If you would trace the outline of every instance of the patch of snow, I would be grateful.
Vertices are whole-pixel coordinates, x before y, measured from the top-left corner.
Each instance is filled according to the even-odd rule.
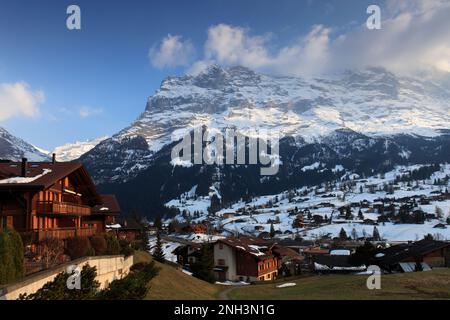
[[[33,177],[17,177],[0,180],[0,184],[25,184],[30,183],[42,177],[47,174],[52,172],[52,170],[50,169],[44,169],[42,174],[37,175]]]
[[[295,283],[285,283],[283,284],[275,286],[278,288],[283,288],[292,287],[298,285]]]

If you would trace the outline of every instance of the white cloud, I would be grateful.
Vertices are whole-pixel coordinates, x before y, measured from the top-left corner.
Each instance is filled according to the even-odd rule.
[[[0,83],[0,121],[6,120],[10,118],[20,116],[31,117],[35,117],[39,115],[39,105],[44,101],[45,97],[43,91],[32,91],[27,83],[23,82],[19,82],[15,83]]]
[[[369,30],[362,26],[343,36],[334,41],[330,49],[333,58],[331,67],[363,67],[369,65],[379,65],[395,71],[408,73],[425,70],[429,71],[434,70],[450,72],[450,33],[446,31],[450,29],[450,3],[437,0],[420,1],[414,0],[390,0],[382,11],[383,19],[381,30]]]
[[[294,74],[299,75],[321,73],[329,62],[329,46],[330,40],[329,36],[332,29],[319,25],[315,25],[311,30],[309,34],[303,38],[299,39],[297,43],[288,47],[282,48],[277,55],[273,63],[273,68],[275,72],[279,72],[285,74]]]
[[[368,30],[365,25],[353,25],[351,30],[341,34],[335,29],[320,25],[311,26],[310,32],[287,46],[275,48],[271,42],[271,35],[253,35],[249,29],[225,24],[212,25],[208,30],[208,36],[204,46],[204,57],[190,66],[187,73],[196,74],[207,65],[215,63],[222,65],[242,65],[259,71],[282,74],[309,75],[354,68],[363,68],[369,66],[381,66],[391,70],[403,73],[412,73],[425,71],[450,72],[450,0],[387,0],[386,6],[382,8],[382,30]]]
[[[84,107],[79,108],[78,113],[81,118],[86,118],[92,116],[98,115],[102,113],[103,113],[103,109],[99,108],[93,108],[86,106],[82,106]]]
[[[239,64],[254,68],[258,68],[270,64],[271,60],[265,46],[267,41],[269,40],[269,36],[250,36],[247,29],[224,24],[220,24],[215,26],[210,27],[208,31],[208,38],[205,45],[205,58],[208,60],[213,60],[220,64],[235,65]]]
[[[250,34],[248,29],[224,24],[219,24],[209,28],[207,40],[205,44],[205,59],[196,62],[187,72],[195,74],[209,64],[215,63],[223,65],[242,65],[254,69],[269,72],[283,74],[296,74],[294,75],[316,73],[322,71],[328,62],[330,35],[331,29],[320,25],[313,26],[307,35],[298,39],[292,45],[280,48],[272,54],[269,49],[271,35],[254,36]]]
[[[169,67],[184,66],[188,65],[192,61],[195,51],[193,44],[190,40],[183,40],[181,36],[173,36],[169,34],[162,40],[159,46],[155,45],[149,50],[149,57],[151,62],[154,67],[159,68]]]

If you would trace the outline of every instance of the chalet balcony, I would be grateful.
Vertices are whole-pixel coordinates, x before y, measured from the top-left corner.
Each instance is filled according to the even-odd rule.
[[[36,242],[41,241],[48,239],[65,239],[75,237],[88,237],[92,236],[96,234],[96,228],[56,228],[54,229],[39,229],[25,232],[21,232],[22,234],[30,237],[32,242]]]
[[[86,216],[90,215],[92,211],[91,207],[67,202],[43,201],[37,201],[37,214],[58,214],[67,215],[82,216]]]

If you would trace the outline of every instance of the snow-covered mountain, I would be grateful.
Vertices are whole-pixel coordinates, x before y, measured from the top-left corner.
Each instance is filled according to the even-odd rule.
[[[450,90],[432,81],[399,76],[380,68],[371,68],[361,71],[352,71],[327,77],[315,78],[282,77],[259,74],[243,67],[221,68],[217,66],[212,66],[197,76],[170,77],[164,80],[155,94],[149,98],[146,109],[136,121],[109,139],[105,140],[87,154],[83,159],[92,166],[96,180],[102,183],[124,181],[134,177],[151,164],[153,156],[164,146],[184,135],[195,127],[203,125],[210,129],[235,127],[245,133],[255,128],[277,130],[284,136],[292,136],[302,143],[314,143],[326,141],[337,130],[345,129],[372,137],[406,134],[433,137],[440,135],[442,129],[450,129]]]
[[[79,158],[84,154],[91,150],[101,142],[109,138],[106,136],[95,139],[84,141],[79,141],[72,143],[68,143],[61,146],[57,147],[51,152],[46,154],[50,154],[56,153],[56,161],[70,161],[75,160]]]
[[[341,174],[336,168],[342,166],[351,174],[367,176],[391,170],[397,165],[444,163],[450,159],[450,90],[434,81],[399,76],[380,68],[373,68],[318,78],[281,77],[259,74],[242,67],[222,68],[213,66],[197,76],[170,77],[163,81],[160,88],[149,99],[145,110],[136,121],[110,138],[103,141],[80,158],[85,164],[103,192],[116,194],[125,212],[138,211],[150,216],[159,215],[167,210],[164,204],[197,186],[197,196],[206,196],[213,190],[220,196],[218,207],[246,197],[278,193],[288,189],[318,184],[338,178]],[[246,135],[256,128],[281,133],[279,170],[276,175],[261,177],[259,165],[228,165],[224,166],[206,165],[180,166],[171,159],[171,150],[181,137],[198,126],[210,132],[222,131],[226,128],[236,128]]]
[[[21,161],[22,158],[26,158],[30,161],[48,161],[49,157],[44,153],[37,148],[21,139],[12,135],[5,129],[0,127],[0,159],[7,160],[17,161]]]

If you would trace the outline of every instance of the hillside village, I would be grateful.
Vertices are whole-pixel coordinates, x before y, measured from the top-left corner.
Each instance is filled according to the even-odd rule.
[[[406,167],[396,167],[393,171],[370,177],[361,177],[336,166],[343,173],[340,180],[320,185],[291,190],[279,194],[245,199],[212,212],[211,208],[220,196],[220,192],[213,186],[209,197],[195,196],[195,187],[181,197],[166,203],[178,214],[174,217],[163,221],[164,230],[162,245],[166,259],[180,265],[189,272],[190,268],[201,256],[201,248],[206,245],[213,247],[215,277],[218,281],[241,283],[272,279],[282,276],[298,274],[302,272],[365,272],[369,262],[381,266],[386,272],[401,271],[414,271],[418,262],[424,270],[450,265],[449,247],[450,231],[450,164],[436,165],[418,165]],[[356,258],[362,247],[372,252],[363,259]],[[254,271],[237,270],[242,261]],[[319,164],[310,166],[304,170],[321,169]],[[157,244],[154,235],[150,242],[152,249]]]

